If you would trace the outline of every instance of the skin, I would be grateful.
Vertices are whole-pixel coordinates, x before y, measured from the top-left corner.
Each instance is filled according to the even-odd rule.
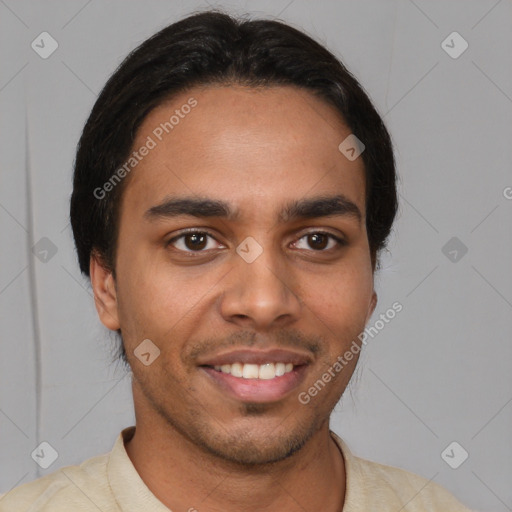
[[[139,474],[154,495],[172,510],[186,511],[193,507],[201,511],[342,510],[345,493],[344,459],[329,433],[329,417],[354,372],[357,355],[305,406],[298,401],[298,393],[308,390],[351,344],[364,328],[376,306],[372,265],[365,223],[365,182],[362,158],[350,162],[337,147],[351,133],[335,109],[303,90],[286,86],[256,89],[239,86],[212,86],[192,89],[153,109],[137,132],[134,148],[140,148],[160,123],[164,122],[192,96],[198,105],[140,162],[124,184],[114,276],[95,254],[91,259],[91,277],[99,318],[108,329],[121,329],[132,374],[137,433],[125,448]],[[199,359],[227,350],[249,347],[254,350],[294,347],[310,359],[302,383],[277,401],[251,404],[227,395],[198,365]],[[147,218],[145,212],[171,196],[221,199],[240,211],[239,219],[188,216]],[[363,219],[345,215],[279,221],[278,214],[288,201],[340,193],[359,207]],[[146,367],[133,354],[143,339],[150,339],[160,350],[160,356]],[[252,264],[242,259],[235,249],[249,236],[256,240],[264,251]],[[186,227],[211,232],[198,253],[198,239],[183,238],[166,245]],[[339,247],[334,239],[307,237],[320,231],[344,238],[348,245]]]

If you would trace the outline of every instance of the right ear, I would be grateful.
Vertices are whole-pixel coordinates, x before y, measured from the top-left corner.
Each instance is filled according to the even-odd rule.
[[[111,330],[116,331],[120,328],[118,310],[117,296],[114,279],[111,271],[107,269],[99,255],[93,251],[90,258],[90,278],[95,300],[95,304],[100,320],[104,326]]]

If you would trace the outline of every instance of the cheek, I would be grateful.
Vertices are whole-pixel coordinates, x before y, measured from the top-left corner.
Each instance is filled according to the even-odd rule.
[[[335,270],[327,275],[310,277],[303,287],[304,293],[303,297],[304,302],[321,324],[326,325],[330,331],[330,335],[340,335],[344,338],[348,335],[358,334],[364,327],[370,304],[373,288],[373,281],[372,274],[363,268],[354,266],[347,266],[342,269]]]
[[[117,290],[118,307],[124,342],[129,345],[137,344],[142,338],[157,339],[165,329],[169,329],[172,323],[169,312],[177,310],[172,302],[173,297],[172,288],[155,266],[147,259],[142,258],[135,252],[124,251],[117,261],[117,271],[118,277]]]
[[[124,340],[127,346],[133,347],[148,337],[157,344],[161,351],[180,351],[179,339],[187,339],[189,331],[198,325],[194,315],[208,304],[208,290],[212,290],[219,278],[208,274],[203,271],[195,274],[189,270],[181,271],[162,261],[157,263],[149,258],[132,253],[130,258],[120,257],[118,267],[118,307]]]

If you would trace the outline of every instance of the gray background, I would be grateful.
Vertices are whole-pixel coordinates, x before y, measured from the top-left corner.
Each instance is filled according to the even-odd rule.
[[[233,12],[278,17],[306,31],[335,52],[358,77],[384,117],[395,142],[399,175],[401,210],[376,285],[380,300],[370,325],[397,300],[404,308],[366,347],[355,379],[333,415],[332,426],[359,456],[411,470],[448,488],[471,508],[497,512],[512,510],[512,379],[510,369],[512,358],[512,199],[512,137],[512,2],[508,0],[454,1],[277,1],[215,2]],[[72,164],[79,134],[100,89],[124,56],[149,35],[193,10],[208,7],[208,2],[154,1],[28,1],[0,0],[0,336],[0,493],[60,468],[110,450],[120,430],[134,423],[129,377],[111,359],[112,339],[97,319],[88,283],[81,277],[75,258],[68,217]],[[44,440],[58,451],[58,459],[45,471],[36,464],[30,454]],[[43,30],[49,32],[60,46],[48,59],[42,59],[30,46]],[[468,460],[453,470],[440,455],[455,440],[470,454]],[[455,30],[470,44],[467,50],[455,60],[440,45]],[[458,237],[457,261],[451,261],[441,249],[453,237]],[[58,252],[44,254],[46,236]],[[469,251],[461,258],[461,242]],[[463,453],[456,447],[452,461]]]

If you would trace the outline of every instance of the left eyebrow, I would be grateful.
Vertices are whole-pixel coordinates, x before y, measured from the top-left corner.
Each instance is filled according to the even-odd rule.
[[[293,201],[285,206],[278,217],[281,222],[288,222],[299,219],[308,219],[332,216],[346,216],[355,218],[360,225],[362,218],[362,213],[356,204],[343,195],[339,194],[334,196],[323,196]]]
[[[362,214],[357,205],[342,194],[331,196],[321,196],[296,200],[287,203],[278,215],[278,220],[283,223],[301,219],[310,219],[333,216],[346,216],[354,218],[360,224],[362,220]],[[205,198],[185,197],[178,198],[166,198],[161,204],[151,207],[145,212],[144,217],[150,220],[161,218],[170,218],[184,215],[198,217],[216,217],[234,221],[240,219],[240,213],[239,209],[233,209],[226,201]]]

